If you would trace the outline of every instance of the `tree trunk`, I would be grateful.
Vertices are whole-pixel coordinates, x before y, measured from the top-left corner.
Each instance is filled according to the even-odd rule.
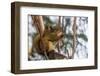
[[[73,31],[73,48],[72,57],[71,57],[73,60],[76,49],[76,17],[74,17],[73,28],[72,27]]]

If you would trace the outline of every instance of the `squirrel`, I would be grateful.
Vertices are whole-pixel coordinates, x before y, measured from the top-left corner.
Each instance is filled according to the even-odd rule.
[[[37,32],[37,34],[33,37],[32,41],[33,39],[32,43],[32,47],[31,50],[28,51],[29,56],[28,54],[29,57],[33,55],[33,57],[35,52],[42,55],[46,57],[46,59],[55,58],[53,56],[55,52],[55,49],[58,47],[56,47],[59,42],[60,38],[61,40],[63,36],[64,36],[63,31],[60,25],[58,24],[60,24],[59,22],[56,26],[44,25],[43,16],[39,16],[38,15],[34,16],[31,16],[33,21],[34,26],[33,24],[34,27],[35,25]],[[60,21],[60,16],[59,19]]]
[[[47,56],[49,59],[53,57],[51,57],[49,56],[50,52],[54,52],[56,47],[56,43],[61,39],[62,39],[62,38],[64,35],[60,26],[47,26],[45,27],[46,29],[45,28],[44,33],[42,39],[38,33],[34,38],[33,36],[33,42],[31,43],[33,43],[32,50],[33,50],[33,48],[35,48],[37,53],[43,55],[45,55],[46,52]],[[31,51],[31,53],[32,55],[32,52],[35,52],[33,51]]]

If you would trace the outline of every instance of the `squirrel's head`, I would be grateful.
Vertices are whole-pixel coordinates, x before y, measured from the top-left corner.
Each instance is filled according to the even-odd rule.
[[[59,26],[47,26],[45,32],[45,33],[49,38],[50,41],[57,41],[63,37],[64,35],[61,27]]]

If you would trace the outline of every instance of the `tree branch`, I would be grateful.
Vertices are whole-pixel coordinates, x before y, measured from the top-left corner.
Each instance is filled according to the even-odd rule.
[[[76,50],[76,17],[74,17],[73,28],[72,27],[73,33],[73,48],[72,57],[70,58],[74,58],[74,54]]]

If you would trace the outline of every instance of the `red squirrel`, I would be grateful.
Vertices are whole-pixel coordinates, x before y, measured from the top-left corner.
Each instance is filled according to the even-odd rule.
[[[29,53],[31,56],[33,52],[34,53],[33,47],[34,48],[35,48],[37,53],[42,55],[45,56],[50,59],[49,53],[50,54],[52,52],[54,52],[56,47],[56,43],[61,39],[62,39],[62,38],[64,35],[62,31],[62,28],[61,27],[56,25],[57,26],[45,26],[44,32],[43,32],[41,37],[41,32],[40,32],[40,35],[39,33],[35,36],[33,37],[32,48],[30,52]],[[37,16],[37,18],[35,15],[35,18],[33,17],[35,21],[35,23],[37,26],[39,31],[40,31],[42,31],[41,30],[39,26],[38,28],[39,24],[38,26],[39,22],[36,23],[36,21],[38,21],[42,22],[41,19],[42,21],[42,17]]]

